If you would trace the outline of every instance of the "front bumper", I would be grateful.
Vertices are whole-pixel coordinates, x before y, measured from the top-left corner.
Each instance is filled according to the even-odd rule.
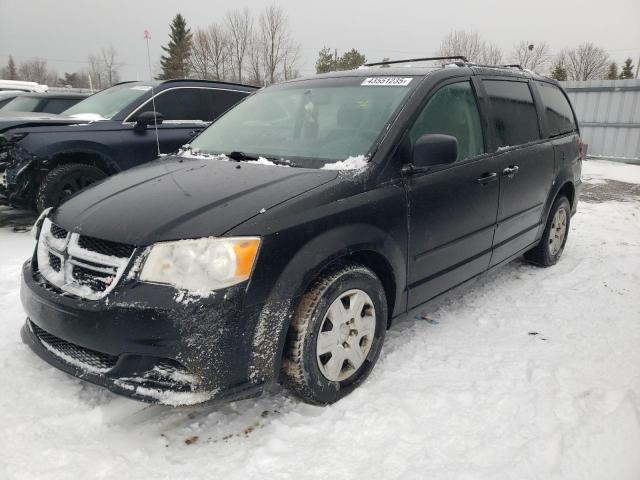
[[[255,326],[260,312],[260,308],[243,308],[244,286],[236,286],[207,298],[186,298],[171,287],[126,281],[103,300],[90,301],[62,294],[43,281],[27,261],[23,267],[21,299],[28,318],[21,333],[24,342],[43,359],[55,367],[77,377],[105,387],[117,394],[148,402],[178,405],[242,398],[259,394],[264,384],[251,378],[250,371]]]

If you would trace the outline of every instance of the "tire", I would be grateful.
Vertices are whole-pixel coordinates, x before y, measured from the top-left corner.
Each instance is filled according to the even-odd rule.
[[[46,176],[39,186],[36,197],[36,206],[38,211],[41,212],[45,209],[51,207],[55,207],[72,195],[93,183],[106,177],[106,174],[98,168],[90,165],[73,163],[60,165],[52,169]]]
[[[571,214],[571,207],[568,200],[565,196],[559,196],[554,202],[550,211],[542,237],[538,245],[524,254],[525,259],[530,262],[539,266],[548,267],[556,264],[563,252],[567,239],[570,226]]]
[[[283,364],[284,384],[305,402],[318,405],[330,404],[344,397],[356,388],[366,379],[378,359],[386,331],[387,321],[387,302],[384,289],[378,277],[369,269],[359,265],[349,265],[332,270],[315,283],[301,299],[295,312],[287,339]],[[345,315],[351,319],[346,323],[341,323]],[[360,309],[358,301],[364,305]]]

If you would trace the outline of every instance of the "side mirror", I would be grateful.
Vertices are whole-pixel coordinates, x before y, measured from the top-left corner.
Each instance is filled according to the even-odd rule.
[[[458,143],[456,138],[450,135],[436,134],[427,134],[420,137],[414,144],[412,161],[415,168],[424,168],[435,165],[448,164],[456,161],[458,154]]]
[[[139,114],[136,121],[135,128],[138,131],[142,131],[146,130],[149,125],[159,125],[163,123],[164,118],[162,114],[158,112],[146,111]]]

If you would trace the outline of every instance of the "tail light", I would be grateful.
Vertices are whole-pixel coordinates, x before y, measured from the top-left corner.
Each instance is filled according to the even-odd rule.
[[[582,161],[586,160],[585,159],[585,147],[583,142],[580,138],[579,140],[579,159]]]

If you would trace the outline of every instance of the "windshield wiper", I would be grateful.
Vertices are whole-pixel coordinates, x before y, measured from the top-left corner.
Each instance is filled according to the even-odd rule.
[[[237,151],[233,151],[225,155],[231,159],[237,161],[256,161],[260,159],[260,158],[268,160],[274,164],[288,166],[293,166],[291,162],[286,160],[268,156],[262,155],[251,154],[247,154],[243,152]]]
[[[233,160],[239,161],[254,160],[258,160],[258,156],[248,155],[243,152],[239,151],[233,151],[228,154],[227,153],[227,157]]]

